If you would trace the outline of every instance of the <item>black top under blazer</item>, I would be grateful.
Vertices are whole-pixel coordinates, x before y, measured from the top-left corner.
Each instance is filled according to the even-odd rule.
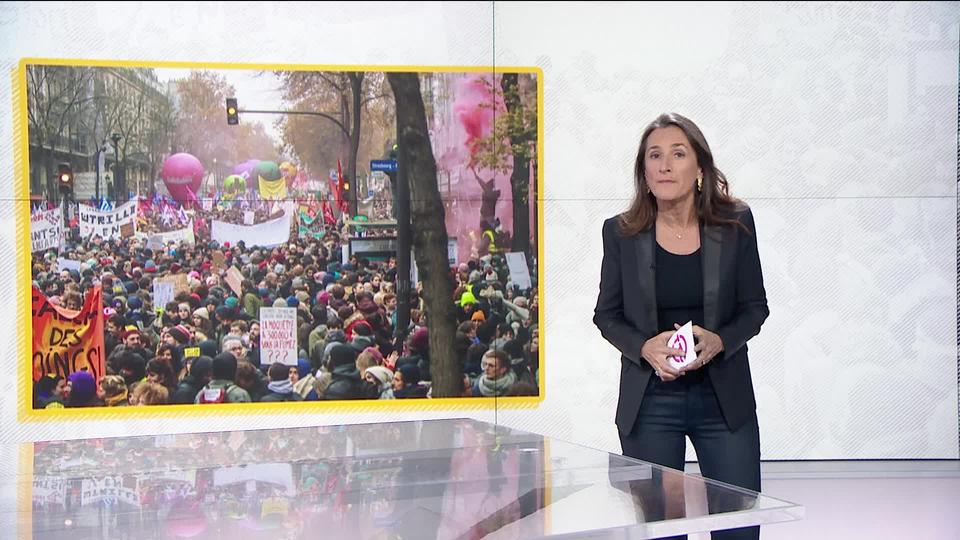
[[[700,225],[704,288],[704,328],[719,335],[725,348],[705,368],[711,381],[727,426],[733,432],[755,414],[756,405],[749,367],[746,342],[758,333],[769,313],[763,281],[752,212],[742,203],[730,217],[742,223],[750,232],[738,227]],[[622,365],[616,423],[622,436],[628,436],[636,420],[647,384],[654,370],[640,354],[646,340],[658,334],[655,268],[656,235],[654,226],[633,236],[623,237],[618,233],[618,216],[605,220],[602,231],[603,249],[600,290],[593,320],[604,338],[620,350]]]

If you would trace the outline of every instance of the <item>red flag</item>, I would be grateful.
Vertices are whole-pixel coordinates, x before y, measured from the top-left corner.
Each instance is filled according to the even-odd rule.
[[[348,204],[343,196],[344,178],[342,171],[341,164],[340,160],[338,159],[337,167],[338,179],[338,203],[340,207],[342,213],[347,213],[348,209]]]
[[[336,222],[332,209],[328,201],[325,198],[322,202],[322,212],[324,219],[325,224],[330,225],[334,225]]]

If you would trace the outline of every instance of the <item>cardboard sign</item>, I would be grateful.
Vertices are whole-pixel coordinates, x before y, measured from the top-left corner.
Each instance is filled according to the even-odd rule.
[[[252,211],[245,211],[244,214],[244,225],[253,225],[254,223],[255,213]]]
[[[213,253],[212,264],[213,269],[218,270],[216,271],[222,270],[225,266],[225,256],[222,251],[217,251]]]
[[[57,265],[57,271],[69,270],[73,270],[80,271],[81,262],[75,260],[62,258],[58,258]]]
[[[74,372],[87,370],[97,382],[105,373],[104,326],[102,304],[102,289],[98,286],[90,290],[86,301],[80,311],[67,310],[51,304],[42,291],[33,286],[32,293],[32,370],[33,380],[37,381],[44,375],[55,374],[65,378]]]
[[[228,270],[224,279],[226,282],[237,296],[238,298],[242,297],[241,283],[243,279],[242,273],[235,267],[230,267]]]
[[[260,313],[261,335],[261,365],[269,365],[278,362],[292,366],[297,366],[297,321],[296,308],[261,308]]]
[[[174,295],[178,294],[181,292],[189,292],[189,286],[187,276],[186,274],[177,274],[169,276],[153,280],[154,282],[169,283],[173,283]]]

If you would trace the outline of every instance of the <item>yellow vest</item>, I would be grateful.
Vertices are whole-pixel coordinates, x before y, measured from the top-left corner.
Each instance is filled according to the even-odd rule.
[[[483,235],[488,237],[490,241],[489,246],[489,253],[497,253],[497,247],[495,241],[495,236],[492,230],[489,229],[484,231]]]

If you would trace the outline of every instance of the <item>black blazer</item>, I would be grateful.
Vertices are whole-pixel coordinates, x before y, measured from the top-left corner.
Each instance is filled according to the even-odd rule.
[[[720,335],[725,349],[706,366],[728,428],[734,431],[755,414],[756,405],[748,361],[746,342],[758,333],[769,313],[764,287],[752,213],[744,204],[730,217],[745,225],[750,233],[739,227],[700,225],[704,283],[704,328]],[[656,226],[630,237],[620,237],[617,216],[604,221],[602,233],[603,243],[600,290],[593,320],[604,338],[620,350],[622,366],[616,422],[621,435],[627,436],[634,425],[652,370],[648,362],[641,357],[641,348],[647,340],[658,334],[655,272]]]

